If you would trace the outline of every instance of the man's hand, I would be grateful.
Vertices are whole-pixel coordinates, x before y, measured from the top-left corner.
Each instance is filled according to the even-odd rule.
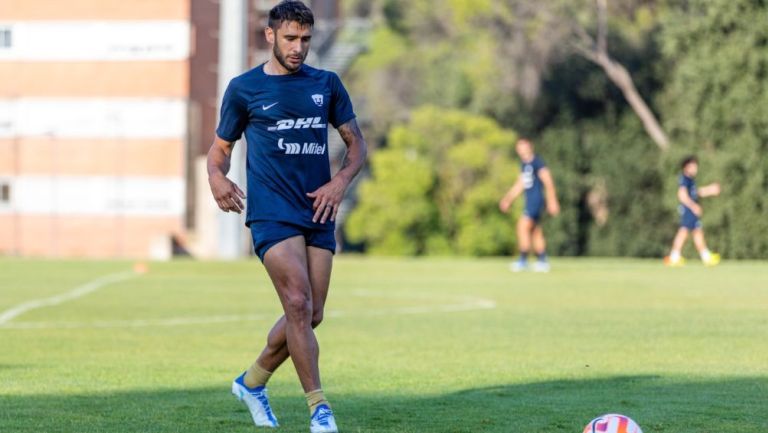
[[[556,200],[552,200],[547,202],[547,209],[548,213],[552,216],[557,216],[560,212],[560,206],[558,201]]]
[[[721,192],[721,186],[719,182],[715,182],[710,185],[711,193],[711,195],[716,196],[718,196]]]
[[[515,183],[505,194],[502,198],[499,203],[499,208],[502,213],[507,213],[509,210],[512,204],[516,199],[523,191],[523,186],[522,176],[520,176]]]
[[[512,203],[512,201],[507,194],[500,200],[499,204],[499,208],[502,213],[507,213]]]
[[[307,194],[308,197],[314,199],[313,206],[314,213],[313,222],[318,223],[325,224],[329,218],[331,222],[335,221],[336,216],[348,184],[337,175],[327,183],[316,190]]]
[[[313,204],[314,215],[312,222],[325,224],[327,220],[334,222],[345,192],[350,183],[363,166],[367,153],[367,145],[354,118],[336,128],[347,147],[347,151],[340,169],[330,181],[313,192],[306,193],[308,197],[314,199]]]
[[[231,154],[235,142],[230,142],[216,136],[208,152],[207,159],[207,169],[209,176],[209,184],[213,197],[220,209],[226,212],[232,211],[240,214],[245,208],[242,201],[245,197],[243,191],[234,183],[226,177],[226,173],[229,171]]]
[[[239,214],[245,209],[242,200],[246,198],[244,193],[235,183],[230,180],[222,173],[217,173],[209,176],[209,183],[214,199],[221,210],[225,212],[235,212]]]
[[[690,206],[690,209],[697,217],[701,217],[703,213],[703,210],[701,206],[695,203],[694,202],[692,206]]]
[[[721,192],[721,188],[720,183],[716,182],[702,187],[699,190],[699,195],[702,197],[709,197],[718,196]]]

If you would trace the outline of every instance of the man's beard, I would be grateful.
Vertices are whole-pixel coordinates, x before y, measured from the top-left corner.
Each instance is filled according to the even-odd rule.
[[[291,67],[287,62],[285,56],[279,48],[276,42],[273,47],[273,53],[276,59],[284,68],[290,72],[294,72],[298,71],[301,67],[304,61],[304,57],[302,57],[301,61],[297,67]]]

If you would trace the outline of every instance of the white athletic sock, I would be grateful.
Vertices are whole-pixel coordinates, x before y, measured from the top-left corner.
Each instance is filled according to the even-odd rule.
[[[710,260],[711,256],[711,254],[710,250],[706,249],[700,251],[700,256],[702,260],[702,261],[706,262]]]
[[[680,251],[678,251],[673,250],[670,254],[670,260],[674,262],[676,262],[680,260],[681,256]]]

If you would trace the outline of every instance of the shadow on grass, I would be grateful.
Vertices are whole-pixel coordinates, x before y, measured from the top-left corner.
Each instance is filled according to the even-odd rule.
[[[28,366],[21,364],[0,364],[0,370],[9,370],[20,369],[24,369],[28,368]]]
[[[333,395],[334,407],[343,432],[505,432],[571,432],[578,433],[591,418],[606,412],[624,413],[638,421],[646,433],[660,432],[691,433],[763,433],[768,431],[768,378],[741,378],[729,380],[694,381],[653,376],[637,376],[582,380],[563,380],[472,389],[437,396],[418,396],[418,389],[404,390],[403,395]],[[91,395],[68,395],[0,396],[0,432],[254,432],[247,412],[228,392],[226,383],[220,388],[144,391]],[[273,406],[281,421],[280,432],[307,432],[308,413],[300,395],[272,397]]]

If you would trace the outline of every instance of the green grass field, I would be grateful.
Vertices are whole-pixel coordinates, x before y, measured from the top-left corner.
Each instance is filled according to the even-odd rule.
[[[579,432],[590,419],[608,411],[632,416],[646,432],[764,433],[768,431],[768,263],[727,263],[711,270],[694,264],[682,269],[666,269],[657,261],[617,260],[554,260],[552,274],[511,274],[502,259],[373,259],[343,256],[337,259],[325,322],[318,330],[324,386],[343,432]],[[78,289],[81,296],[26,311],[0,325],[0,432],[254,432],[247,410],[229,394],[231,380],[253,360],[280,308],[262,266],[256,261],[225,263],[178,262],[151,264],[149,273],[94,288],[84,285],[100,277],[131,270],[130,262],[56,262],[4,259],[0,261],[0,315],[28,301],[50,298]],[[308,411],[292,365],[288,362],[270,381],[272,402],[283,432],[308,432]]]

